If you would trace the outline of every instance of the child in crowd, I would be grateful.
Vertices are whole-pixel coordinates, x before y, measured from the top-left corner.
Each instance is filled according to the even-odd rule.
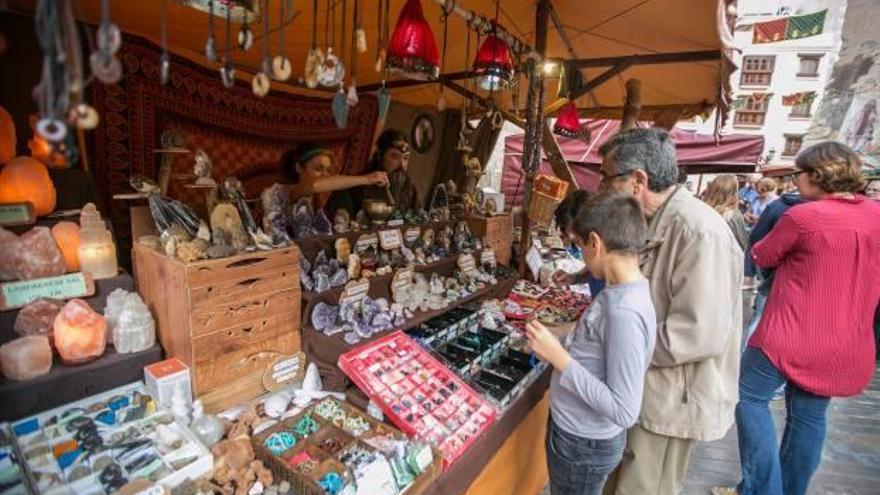
[[[536,355],[554,367],[550,391],[551,414],[546,441],[546,450],[552,495],[584,494],[600,494],[608,476],[621,460],[626,442],[626,429],[636,423],[640,411],[645,373],[653,352],[656,336],[656,317],[647,280],[640,271],[638,253],[646,242],[646,223],[638,202],[633,197],[604,192],[583,204],[573,224],[573,229],[583,253],[583,258],[589,272],[605,280],[606,284],[564,342],[537,321],[530,321],[526,327],[529,342]]]

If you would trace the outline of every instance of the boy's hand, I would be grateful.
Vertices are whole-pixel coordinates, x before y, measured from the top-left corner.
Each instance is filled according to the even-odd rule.
[[[565,286],[571,285],[573,282],[573,276],[562,270],[558,270],[552,274],[552,278],[553,282],[560,285]]]
[[[533,351],[538,357],[554,366],[557,370],[561,372],[565,370],[571,362],[571,358],[569,354],[564,348],[557,337],[546,328],[546,327],[536,320],[529,320],[526,325],[526,332],[529,343]]]

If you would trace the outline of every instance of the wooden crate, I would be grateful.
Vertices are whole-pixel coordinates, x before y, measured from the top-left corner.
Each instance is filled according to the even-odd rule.
[[[468,220],[469,227],[474,234],[486,241],[487,247],[491,247],[495,251],[496,259],[498,263],[505,266],[509,265],[512,253],[513,233],[513,220],[511,214],[507,213],[501,215],[490,217],[469,217]]]
[[[194,394],[201,398],[209,411],[220,410],[263,393],[262,375],[268,365],[281,354],[291,354],[300,350],[301,293],[299,279],[299,250],[295,246],[267,251],[259,251],[227,258],[186,264],[176,259],[170,259],[161,252],[136,244],[133,251],[134,269],[139,291],[155,316],[159,340],[169,357],[177,357],[191,367]]]

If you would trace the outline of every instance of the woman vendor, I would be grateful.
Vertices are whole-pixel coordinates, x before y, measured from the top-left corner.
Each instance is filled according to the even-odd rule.
[[[386,174],[387,184],[375,183],[340,193],[334,194],[328,207],[329,213],[334,213],[337,208],[346,208],[352,215],[362,208],[363,201],[367,199],[375,199],[387,202],[386,184],[395,203],[394,206],[401,212],[420,208],[417,189],[407,174],[410,156],[410,148],[406,135],[395,129],[386,129],[377,139],[375,151],[368,165],[368,176],[375,174]]]
[[[304,197],[313,196],[314,200],[313,204],[315,208],[323,208],[329,197],[328,193],[335,191],[340,191],[361,186],[374,186],[380,188],[388,185],[388,174],[380,170],[370,172],[364,175],[354,176],[333,174],[331,170],[333,166],[334,156],[331,151],[315,143],[308,142],[299,145],[284,154],[281,161],[281,174],[290,191],[292,200],[296,201]]]

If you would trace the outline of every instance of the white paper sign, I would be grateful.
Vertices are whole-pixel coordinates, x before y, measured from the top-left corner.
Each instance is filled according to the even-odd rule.
[[[540,268],[542,263],[542,259],[540,251],[534,243],[531,248],[527,252],[526,258],[527,264],[535,280],[539,280],[539,276]]]
[[[421,232],[419,227],[411,227],[406,229],[404,236],[406,243],[409,244],[415,242],[420,236]]]
[[[412,287],[413,269],[411,268],[401,268],[396,271],[392,279],[391,285],[392,299],[396,302],[400,302],[408,298],[409,294],[408,293]]]
[[[459,256],[458,261],[458,265],[460,269],[465,276],[471,276],[476,270],[476,262],[472,254],[464,254]]]
[[[394,230],[381,231],[379,234],[379,238],[382,249],[387,250],[391,250],[399,248],[402,244],[401,234],[399,229],[392,229]]]
[[[366,252],[371,246],[374,250],[378,248],[379,242],[378,234],[374,232],[362,235],[357,239],[355,246],[355,252],[359,254]]]
[[[345,288],[340,296],[339,301],[339,305],[352,301],[359,301],[366,297],[369,291],[370,285],[369,280],[365,278],[361,278],[361,279],[348,282],[345,286]]]
[[[492,267],[495,267],[497,264],[496,258],[494,250],[490,248],[486,248],[481,251],[480,260],[482,265],[488,264]]]

